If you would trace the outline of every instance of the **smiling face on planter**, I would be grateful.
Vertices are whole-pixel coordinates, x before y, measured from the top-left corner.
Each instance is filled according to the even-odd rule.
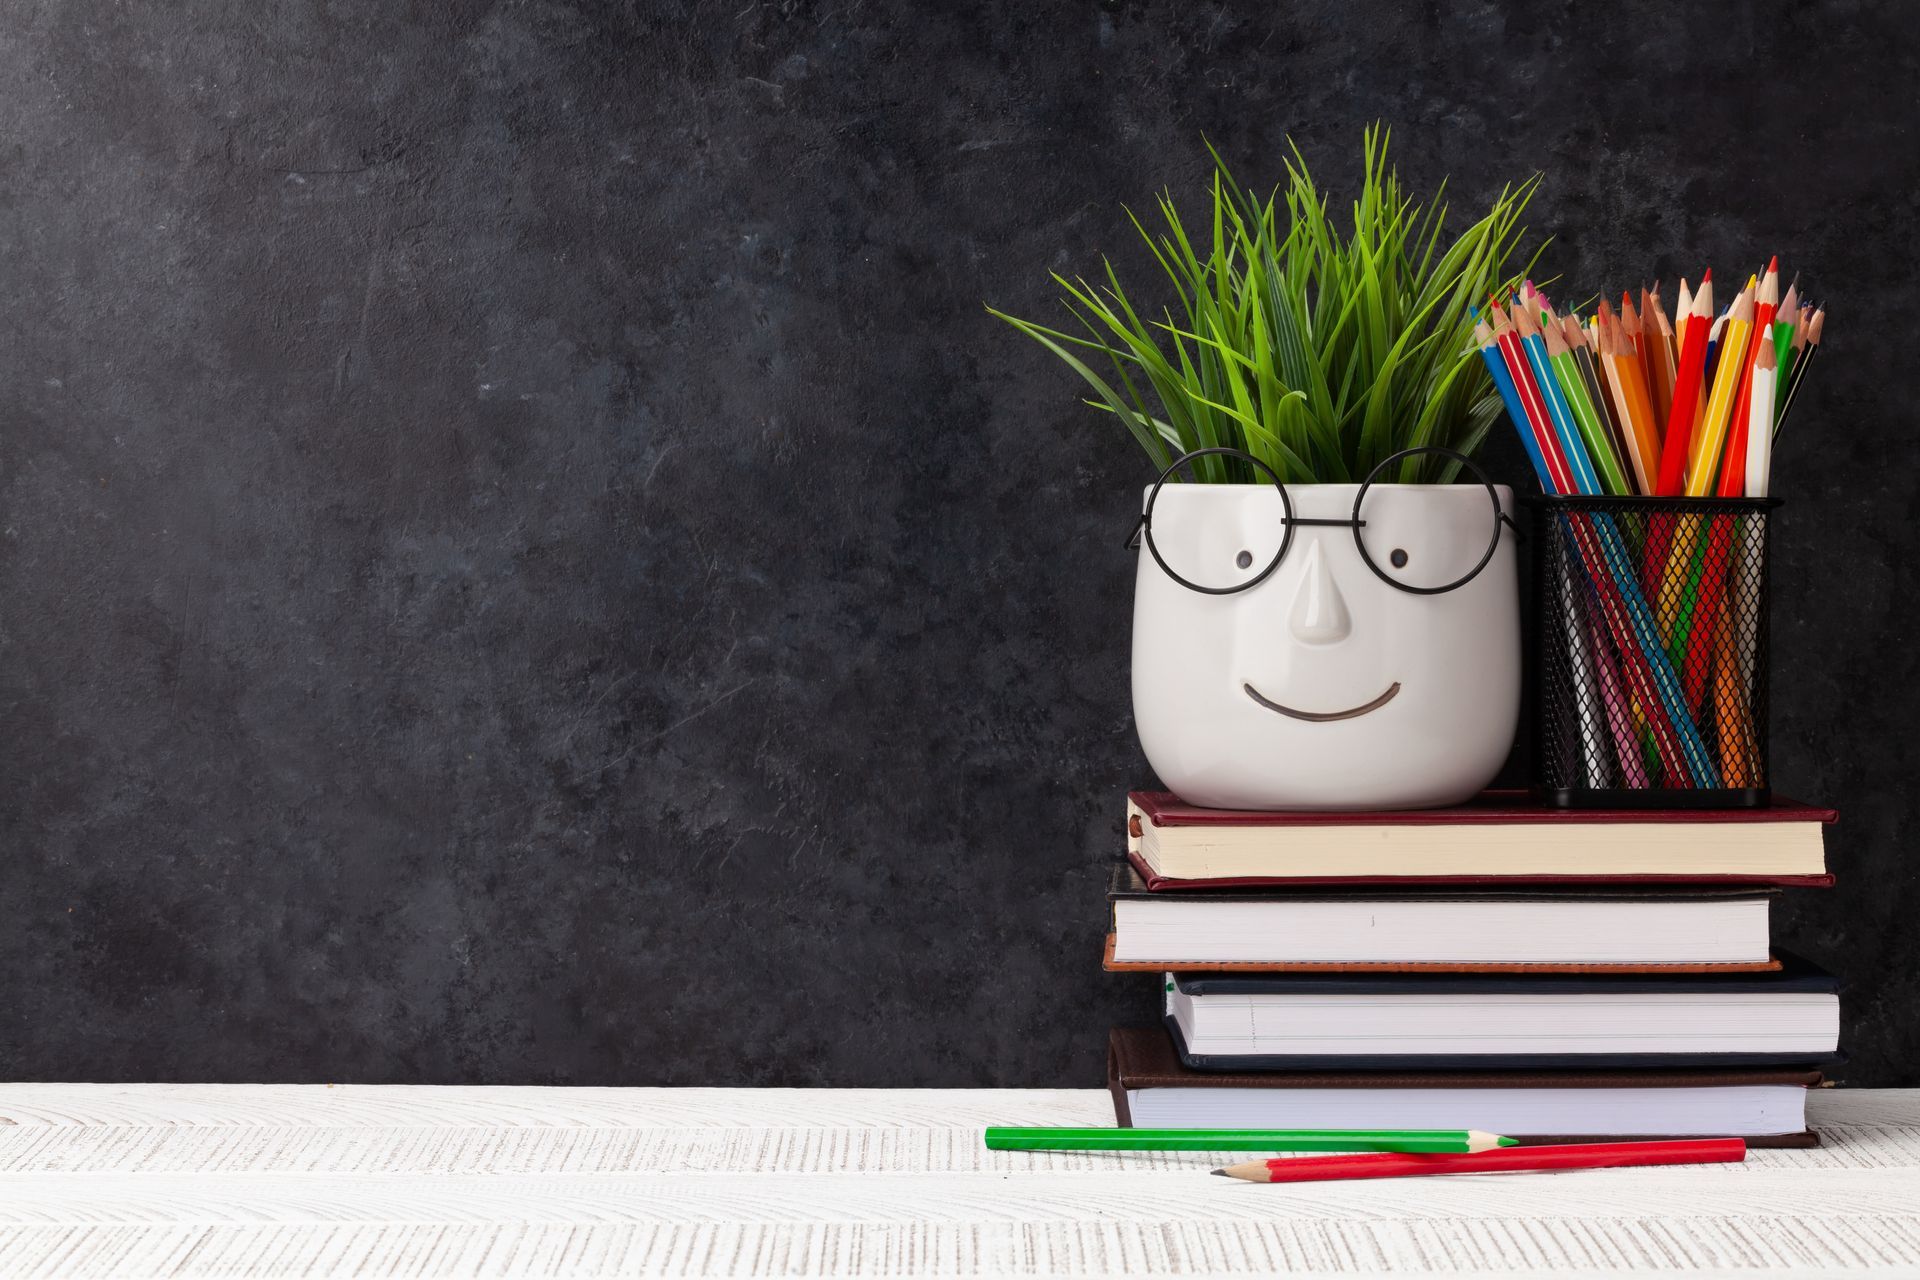
[[[1294,534],[1277,569],[1248,589],[1213,596],[1183,586],[1166,569],[1202,587],[1235,587],[1259,576],[1281,546],[1289,525],[1281,494],[1271,485],[1167,483],[1153,508],[1152,533],[1165,569],[1143,545],[1137,570],[1132,672],[1134,716],[1144,751],[1162,782],[1190,803],[1221,808],[1276,809],[1416,808],[1458,803],[1490,783],[1510,751],[1519,707],[1521,668],[1513,534],[1504,528],[1485,568],[1457,589],[1430,595],[1400,589],[1440,587],[1470,572],[1486,553],[1495,525],[1492,499],[1483,485],[1373,485],[1364,498],[1359,532],[1378,573],[1363,558],[1351,525],[1359,485],[1288,486]],[[1498,489],[1501,508],[1511,511],[1511,492]]]

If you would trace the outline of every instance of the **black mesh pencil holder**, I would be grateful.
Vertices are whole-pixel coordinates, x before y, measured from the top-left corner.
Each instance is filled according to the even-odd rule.
[[[1563,807],[1748,807],[1768,804],[1768,523],[1777,499],[1543,497],[1530,500],[1535,516],[1537,782],[1546,799]]]

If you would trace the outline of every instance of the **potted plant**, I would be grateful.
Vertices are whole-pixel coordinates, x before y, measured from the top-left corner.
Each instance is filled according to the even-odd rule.
[[[1191,233],[1168,195],[1159,199],[1160,231],[1132,221],[1173,288],[1174,303],[1155,312],[1138,306],[1109,261],[1101,284],[1055,275],[1080,334],[993,312],[1052,351],[1092,387],[1091,405],[1117,418],[1159,473],[1142,500],[1133,633],[1132,682],[1136,729],[1160,780],[1190,803],[1221,808],[1357,809],[1427,807],[1461,802],[1492,781],[1510,749],[1519,708],[1521,669],[1511,490],[1490,484],[1469,460],[1502,408],[1474,341],[1475,304],[1517,283],[1508,265],[1524,232],[1518,221],[1538,178],[1504,190],[1481,219],[1448,239],[1443,190],[1424,208],[1405,195],[1388,163],[1384,130],[1366,133],[1360,193],[1343,236],[1296,147],[1283,186],[1264,200],[1238,186],[1216,153],[1209,240]]]

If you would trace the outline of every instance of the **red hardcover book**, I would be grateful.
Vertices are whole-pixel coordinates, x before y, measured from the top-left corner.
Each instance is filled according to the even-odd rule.
[[[1518,791],[1491,791],[1452,809],[1358,813],[1230,811],[1195,807],[1166,792],[1130,792],[1127,829],[1128,857],[1151,891],[1249,886],[1641,884],[1667,883],[1823,887],[1833,884],[1824,857],[1823,829],[1838,819],[1835,811],[1778,798],[1766,807],[1719,810],[1574,811],[1547,806]]]

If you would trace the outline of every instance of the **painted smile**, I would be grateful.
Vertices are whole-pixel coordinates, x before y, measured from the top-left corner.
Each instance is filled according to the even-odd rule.
[[[1242,685],[1248,696],[1261,706],[1288,717],[1308,722],[1328,722],[1354,718],[1370,713],[1392,700],[1400,692],[1401,684],[1396,681],[1377,697],[1361,705],[1344,710],[1331,712],[1313,712],[1300,710],[1277,703],[1263,696],[1249,683]]]

